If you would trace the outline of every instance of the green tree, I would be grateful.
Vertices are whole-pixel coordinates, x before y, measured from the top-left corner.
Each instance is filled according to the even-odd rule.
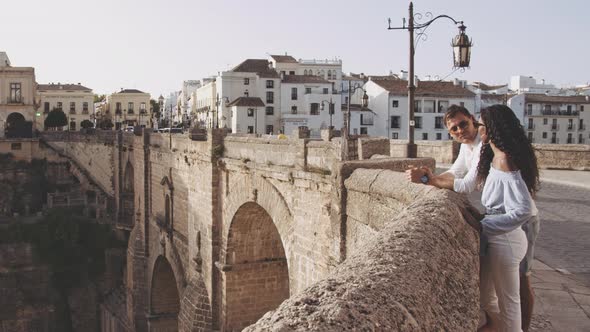
[[[106,95],[105,94],[99,95],[100,94],[95,94],[94,97],[94,103],[105,101],[106,97]]]
[[[44,122],[45,127],[47,128],[51,128],[62,127],[67,125],[67,118],[65,114],[62,110],[54,108],[52,111],[50,111],[47,117]]]
[[[114,125],[111,120],[107,118],[107,119],[100,120],[97,124],[97,127],[102,129],[109,130],[113,128],[114,126]]]
[[[80,126],[85,129],[92,128],[94,127],[94,124],[90,121],[86,119],[81,122]]]

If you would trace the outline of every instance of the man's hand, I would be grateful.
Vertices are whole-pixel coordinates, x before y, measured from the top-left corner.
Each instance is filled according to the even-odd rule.
[[[423,166],[419,168],[415,167],[412,165],[410,165],[408,170],[405,171],[406,177],[408,180],[414,183],[422,183],[421,178],[422,176],[426,175],[431,174],[430,168]]]

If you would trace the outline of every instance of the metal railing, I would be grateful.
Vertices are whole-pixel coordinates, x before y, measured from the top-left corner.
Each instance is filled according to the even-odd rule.
[[[541,113],[542,115],[546,115],[565,116],[577,116],[579,115],[579,111],[573,110],[573,111],[547,110],[542,110]]]
[[[559,125],[557,124],[551,124],[551,130],[559,130]]]

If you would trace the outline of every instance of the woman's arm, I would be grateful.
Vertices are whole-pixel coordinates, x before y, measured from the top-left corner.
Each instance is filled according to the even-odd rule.
[[[482,221],[482,232],[487,235],[498,235],[510,232],[519,227],[529,220],[533,213],[533,203],[527,187],[523,179],[511,181],[505,182],[503,188],[503,198],[505,210],[505,214],[486,215]]]

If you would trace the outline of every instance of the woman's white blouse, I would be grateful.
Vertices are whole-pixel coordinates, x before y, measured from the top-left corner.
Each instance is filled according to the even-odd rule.
[[[532,216],[537,214],[535,205],[527,188],[526,184],[521,175],[520,171],[516,171],[506,172],[494,169],[491,165],[482,193],[481,201],[486,210],[486,214],[482,222],[482,233],[493,236],[510,232],[521,226],[529,220]]]

